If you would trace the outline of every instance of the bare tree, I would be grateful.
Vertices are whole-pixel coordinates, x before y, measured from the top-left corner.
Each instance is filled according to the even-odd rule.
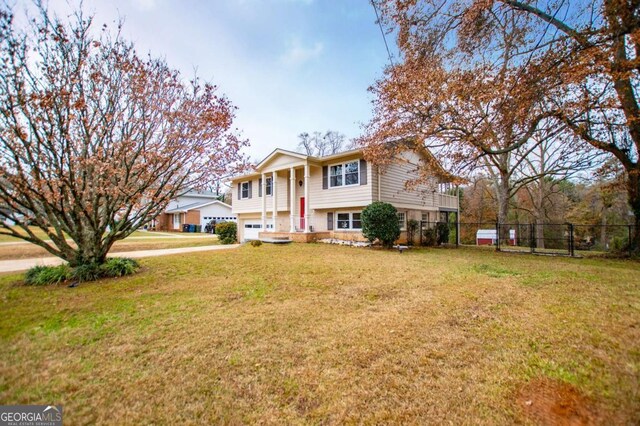
[[[78,10],[68,23],[53,15],[40,3],[36,3],[39,14],[24,30],[16,28],[11,11],[0,7],[0,169],[3,183],[0,187],[0,234],[9,235],[31,242],[68,261],[72,266],[102,263],[114,242],[124,238],[162,212],[171,198],[187,187],[196,187],[243,164],[239,150],[247,144],[230,131],[235,109],[226,98],[217,94],[215,86],[200,83],[197,78],[185,85],[177,71],[171,69],[161,60],[141,59],[130,44],[120,36],[120,26],[114,35],[105,27],[100,31],[94,31],[92,19]],[[47,235],[41,238],[30,228],[31,223]],[[7,226],[6,219],[16,222],[16,227]]]
[[[324,134],[318,131],[315,131],[310,134],[305,132],[298,135],[299,140],[298,147],[299,150],[307,155],[320,157],[337,153],[345,150],[345,142],[346,138],[344,134],[336,131],[328,130]]]
[[[305,154],[310,156],[314,155],[314,146],[310,136],[309,133],[305,132],[298,135],[299,140],[298,149],[305,153]]]

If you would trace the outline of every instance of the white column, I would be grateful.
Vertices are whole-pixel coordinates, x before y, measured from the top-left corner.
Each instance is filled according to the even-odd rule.
[[[262,232],[265,232],[267,228],[266,227],[266,175],[262,172],[261,179],[261,188],[260,190],[262,195],[261,214],[261,220]]]
[[[277,221],[277,172],[275,171],[273,172],[272,173],[272,204],[273,202],[272,209],[273,207],[272,215],[273,225],[272,232],[276,232],[277,228],[276,229]]]
[[[304,172],[304,187],[305,209],[305,213],[304,217],[305,221],[305,227],[304,232],[309,232],[310,225],[309,220],[310,215],[309,212],[309,196],[308,183],[310,178],[310,174],[309,165],[305,163]]]
[[[290,232],[295,232],[295,215],[294,217],[295,209],[295,170],[292,166],[290,169]]]

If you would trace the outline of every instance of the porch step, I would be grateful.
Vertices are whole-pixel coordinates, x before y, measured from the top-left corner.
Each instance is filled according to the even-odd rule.
[[[275,237],[273,238],[263,238],[259,239],[264,243],[281,244],[287,244],[292,242],[293,241],[286,237]]]

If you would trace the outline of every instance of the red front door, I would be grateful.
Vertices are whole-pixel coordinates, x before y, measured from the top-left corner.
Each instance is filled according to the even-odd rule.
[[[301,230],[305,230],[306,229],[305,224],[305,199],[306,198],[302,197],[300,199],[300,226]]]

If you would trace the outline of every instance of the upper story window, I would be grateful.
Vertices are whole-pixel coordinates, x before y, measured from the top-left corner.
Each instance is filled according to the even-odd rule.
[[[267,196],[273,195],[272,194],[272,178],[268,177],[267,179],[266,177],[266,187],[265,191]]]
[[[242,182],[241,185],[241,199],[248,199],[249,197],[250,189],[250,182],[246,181],[248,182]]]
[[[359,184],[359,160],[349,162],[330,166],[329,169],[329,187],[335,187],[357,185]]]

